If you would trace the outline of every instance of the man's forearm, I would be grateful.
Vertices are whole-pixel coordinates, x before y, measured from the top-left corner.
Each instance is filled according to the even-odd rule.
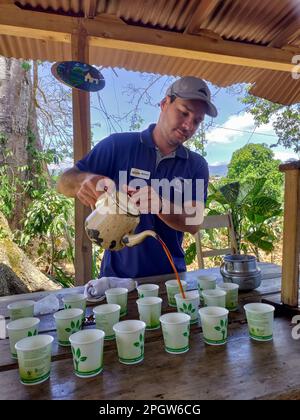
[[[74,168],[69,168],[71,169],[66,170],[60,177],[57,184],[57,191],[69,197],[76,197],[76,195],[82,183],[86,178],[89,174],[87,172],[83,172],[78,169]]]
[[[181,214],[176,214],[174,209],[174,205],[170,202],[170,211],[167,213],[162,212],[157,215],[160,219],[170,227],[179,231],[186,232],[190,232],[188,233],[194,234],[198,231],[203,220],[204,206],[201,204],[197,204],[193,202],[194,213],[186,212],[183,208]],[[164,207],[161,208],[164,210]]]

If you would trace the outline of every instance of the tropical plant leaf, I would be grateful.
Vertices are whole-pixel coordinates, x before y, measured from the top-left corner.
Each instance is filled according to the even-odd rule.
[[[273,212],[276,211],[276,212],[281,209],[281,206],[279,202],[273,198],[265,195],[260,195],[262,196],[255,197],[252,202],[253,207],[255,208],[258,214],[267,216],[271,217],[273,216]]]
[[[255,181],[254,182],[254,185],[250,192],[250,196],[253,197],[255,197],[259,195],[262,191],[266,182],[266,178],[264,177],[253,180]]]
[[[222,193],[221,191],[217,191],[212,194],[208,195],[206,203],[207,206],[209,206],[211,202],[215,201],[220,204],[223,205],[228,205],[229,203],[226,198]]]
[[[207,213],[208,216],[219,215],[223,214],[224,213],[215,209],[209,209]]]
[[[185,259],[186,265],[187,265],[191,264],[194,260],[196,256],[196,245],[194,241],[192,244],[190,244],[185,253]]]
[[[238,182],[234,182],[225,185],[221,187],[219,191],[220,191],[223,196],[228,204],[235,204],[237,200],[239,194],[240,188],[240,183]]]
[[[256,196],[262,190],[264,185],[266,181],[266,178],[259,178],[257,179],[249,179],[244,182],[240,184],[240,188],[239,193],[237,199],[237,204],[241,204],[249,200],[252,201],[252,198]]]

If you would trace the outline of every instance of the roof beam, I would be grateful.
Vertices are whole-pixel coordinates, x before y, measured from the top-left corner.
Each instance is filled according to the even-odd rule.
[[[76,18],[51,14],[14,9],[9,6],[0,6],[0,34],[71,43],[71,34],[81,25],[87,31],[89,45],[96,47],[158,55],[169,57],[178,57],[195,60],[273,70],[291,72],[294,66],[291,62],[293,56],[292,52],[268,47],[257,46],[236,42],[213,39],[201,36],[175,33],[159,30],[127,25],[124,31],[125,25],[103,19],[94,19]]]
[[[77,18],[62,16],[55,14],[23,10],[11,5],[0,5],[0,34],[36,39],[61,42],[71,43],[71,34],[76,30],[79,25],[79,19]]]

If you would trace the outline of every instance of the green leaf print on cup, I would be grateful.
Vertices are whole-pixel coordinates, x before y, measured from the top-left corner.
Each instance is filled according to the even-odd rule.
[[[250,334],[255,337],[259,337],[259,338],[263,336],[264,334],[264,328],[259,328],[251,327],[250,330]]]
[[[70,309],[73,307],[71,305],[65,304],[64,305],[64,309]]]
[[[230,302],[228,305],[227,309],[232,310],[238,309],[237,308],[237,306],[235,302],[233,301],[234,302]]]
[[[204,299],[202,295],[202,291],[205,290],[199,286],[201,285],[198,284],[198,288],[200,300],[200,304],[203,305],[204,303]]]
[[[28,337],[35,336],[37,335],[37,330],[34,330],[33,333],[30,331],[28,331]]]
[[[78,349],[76,351],[72,346],[72,353],[74,357],[75,369],[77,371],[79,371],[79,364],[80,362],[84,362],[88,359],[87,358],[86,356],[81,356],[81,353],[80,348],[76,348]]]
[[[160,324],[158,319],[155,317],[151,317],[150,320],[150,325],[145,328],[150,329],[155,329],[159,328]]]
[[[70,328],[65,328],[65,331],[72,334],[78,331],[81,327],[82,323],[82,319],[76,322],[76,325],[74,321],[71,321],[71,323]]]
[[[141,353],[140,357],[143,357],[144,343],[143,345],[144,341],[144,337],[143,334],[140,334],[139,336],[139,340],[138,342],[134,342],[133,344],[135,347],[139,347],[141,351]]]
[[[144,298],[145,297],[144,294],[140,293],[139,292],[139,296],[138,294],[139,298]]]
[[[227,329],[227,320],[225,320],[221,319],[220,321],[220,325],[218,326],[214,326],[214,329],[222,334],[222,341],[224,341],[226,337]]]
[[[183,332],[183,336],[185,337],[189,337],[190,326],[188,324],[187,326],[187,331]]]
[[[190,302],[187,306],[187,304],[183,302],[183,307],[180,307],[179,310],[184,313],[191,315],[194,313],[195,313],[196,310]]]

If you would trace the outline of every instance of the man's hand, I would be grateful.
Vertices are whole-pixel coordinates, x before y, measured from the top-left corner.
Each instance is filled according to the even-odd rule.
[[[101,195],[105,191],[109,192],[113,192],[115,188],[114,181],[109,178],[100,175],[88,174],[85,178],[81,183],[76,195],[79,200],[86,206],[94,208],[97,200]]]
[[[129,201],[137,207],[142,214],[146,214],[150,213],[154,214],[158,214],[161,209],[162,205],[160,196],[156,192],[152,187],[148,186],[143,187],[139,189],[135,189],[130,187],[124,184],[122,188],[130,197]]]

